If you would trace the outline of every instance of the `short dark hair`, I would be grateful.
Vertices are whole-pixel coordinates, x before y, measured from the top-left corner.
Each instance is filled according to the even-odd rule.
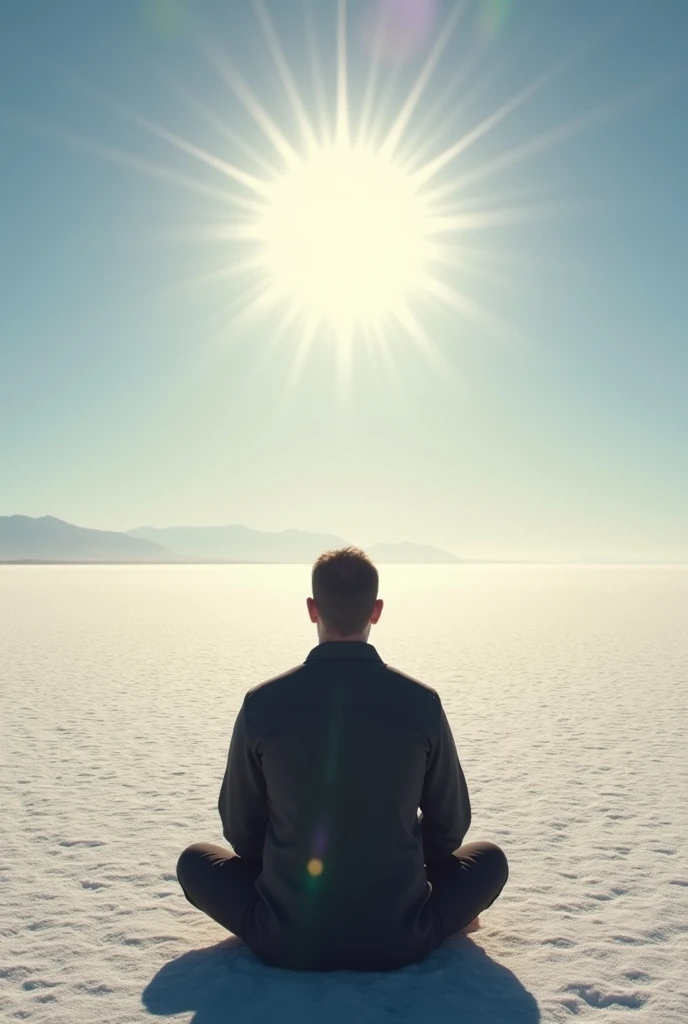
[[[379,581],[377,569],[363,551],[355,547],[350,546],[341,549],[327,551],[320,555],[314,564],[312,572],[313,597],[323,623],[343,637],[351,636],[364,630],[370,620],[377,597]]]

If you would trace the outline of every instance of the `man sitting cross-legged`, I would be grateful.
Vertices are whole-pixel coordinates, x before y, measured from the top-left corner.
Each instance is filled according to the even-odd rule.
[[[321,555],[312,571],[313,597],[306,600],[310,618],[317,626],[319,642],[301,665],[247,692],[235,724],[218,805],[224,834],[236,853],[209,843],[196,843],[183,852],[177,866],[178,879],[189,901],[234,934],[268,964],[295,969],[392,970],[421,960],[449,935],[464,929],[498,897],[508,877],[507,859],[498,846],[487,842],[463,843],[471,818],[468,790],[449,726],[437,692],[384,663],[367,637],[382,613],[377,571],[361,550],[347,548]]]

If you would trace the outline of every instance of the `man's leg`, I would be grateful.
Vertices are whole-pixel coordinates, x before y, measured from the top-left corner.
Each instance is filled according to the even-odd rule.
[[[184,850],[177,863],[177,876],[185,896],[191,903],[225,928],[242,939],[246,939],[244,923],[247,914],[258,899],[255,883],[262,870],[261,864],[243,860],[227,849],[208,843],[196,843]]]
[[[432,886],[430,902],[434,909],[439,925],[438,943],[461,930],[496,900],[508,879],[508,866],[506,857],[499,847],[489,842],[466,843],[451,856],[426,866],[427,877]]]

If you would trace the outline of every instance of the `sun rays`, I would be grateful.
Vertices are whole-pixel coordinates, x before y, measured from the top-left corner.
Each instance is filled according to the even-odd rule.
[[[421,162],[408,144],[412,122],[465,10],[464,3],[455,3],[401,105],[383,122],[376,110],[383,72],[379,61],[380,31],[375,36],[369,72],[358,110],[354,110],[350,91],[346,0],[336,0],[334,94],[329,104],[312,17],[304,16],[304,36],[310,53],[315,94],[312,104],[305,101],[264,0],[253,0],[253,10],[292,116],[288,124],[271,112],[268,98],[261,95],[211,39],[203,42],[205,57],[244,108],[273,155],[255,172],[204,150],[157,125],[148,124],[151,132],[230,179],[235,213],[215,228],[214,237],[229,244],[227,275],[245,281],[246,299],[240,318],[245,323],[282,310],[279,331],[296,337],[293,377],[297,375],[311,345],[319,338],[334,338],[342,364],[348,361],[356,339],[365,336],[387,352],[389,335],[403,335],[430,357],[438,357],[417,309],[423,305],[444,306],[488,327],[495,318],[462,290],[446,271],[460,267],[461,228],[474,232],[484,227],[528,216],[526,207],[464,211],[460,202],[437,186],[445,167],[539,88],[539,81],[449,147],[429,152]],[[213,115],[191,98],[208,122]]]
[[[296,382],[312,345],[333,342],[342,368],[349,365],[358,340],[374,345],[387,362],[403,337],[429,359],[440,363],[438,349],[424,325],[427,311],[443,309],[489,332],[500,332],[500,319],[471,293],[470,274],[488,276],[490,249],[475,248],[475,235],[549,216],[555,212],[532,188],[488,193],[484,182],[584,129],[606,111],[579,116],[475,161],[469,152],[537,94],[569,62],[565,61],[539,76],[482,118],[466,123],[471,98],[485,87],[474,76],[471,56],[429,93],[468,7],[462,0],[452,4],[404,98],[393,109],[394,76],[382,62],[382,19],[371,34],[370,60],[364,82],[353,78],[349,64],[349,19],[346,0],[332,3],[333,66],[327,67],[327,46],[307,1],[303,0],[302,55],[310,66],[295,73],[266,0],[252,0],[253,11],[281,96],[240,71],[215,38],[199,37],[207,64],[242,108],[244,120],[216,112],[226,106],[226,97],[216,94],[212,107],[175,79],[167,82],[200,126],[217,132],[214,149],[110,100],[110,107],[200,169],[198,175],[178,170],[173,160],[157,162],[104,144],[72,140],[104,157],[208,199],[209,215],[190,232],[196,246],[215,245],[216,266],[194,277],[197,285],[228,286],[235,306],[225,325],[234,336],[270,318],[270,331],[292,345],[293,359],[288,384]],[[448,134],[459,110],[467,128],[455,139]]]

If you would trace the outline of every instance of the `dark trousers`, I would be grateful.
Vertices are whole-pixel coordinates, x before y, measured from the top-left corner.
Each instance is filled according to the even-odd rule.
[[[426,866],[427,877],[432,887],[430,898],[439,925],[436,937],[437,943],[461,930],[495,901],[507,881],[508,869],[506,857],[499,847],[489,842],[471,842],[463,845],[451,856]],[[186,897],[191,903],[233,934],[245,940],[242,923],[257,898],[255,883],[261,871],[260,863],[243,860],[226,849],[210,843],[197,843],[187,848],[180,857],[177,866],[177,876]]]

